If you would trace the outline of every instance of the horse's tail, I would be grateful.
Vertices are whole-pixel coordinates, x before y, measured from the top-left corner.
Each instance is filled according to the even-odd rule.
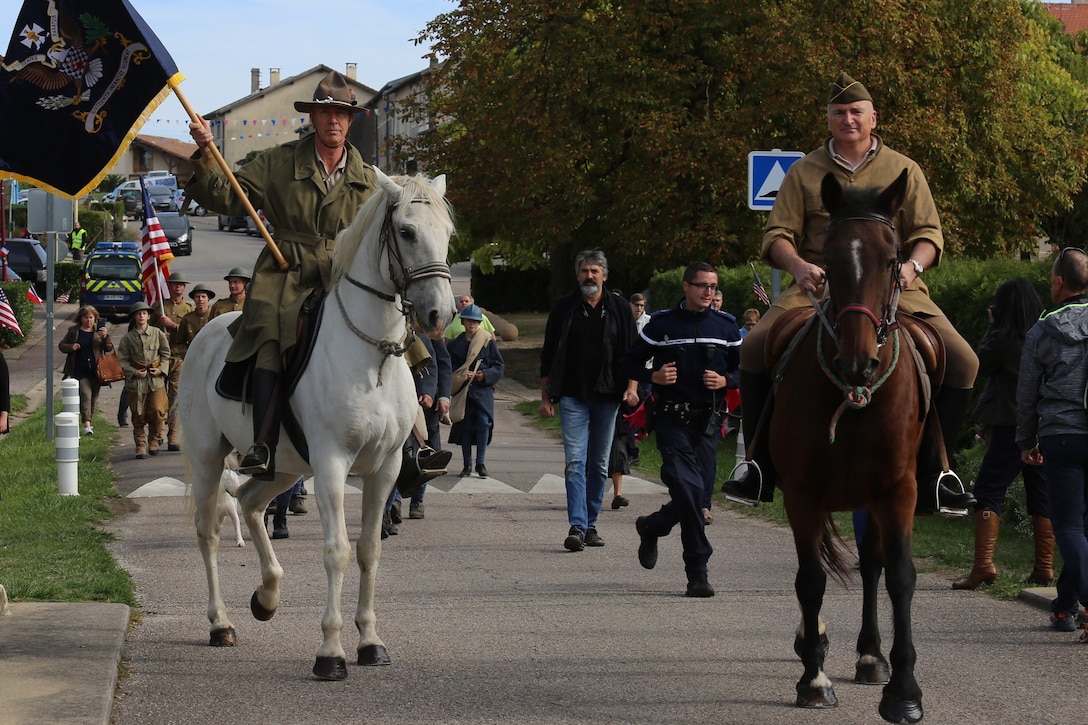
[[[824,534],[821,541],[820,556],[826,570],[844,586],[848,586],[853,571],[852,566],[845,554],[848,549],[847,543],[842,539],[831,513],[825,515],[824,524]]]

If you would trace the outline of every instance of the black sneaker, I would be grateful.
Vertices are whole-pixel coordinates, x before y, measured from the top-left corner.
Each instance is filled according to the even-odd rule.
[[[638,550],[638,558],[641,565],[646,569],[652,569],[656,566],[658,555],[658,537],[646,531],[646,521],[647,517],[641,516],[636,519],[635,526],[637,532],[640,538],[640,544]]]
[[[625,497],[621,495],[616,495],[613,499],[611,503],[611,508],[615,510],[629,505],[629,500]]]
[[[571,552],[583,551],[585,547],[585,537],[581,530],[574,526],[572,526],[569,531],[568,535],[564,541],[564,547]]]
[[[584,537],[584,542],[585,546],[602,547],[605,545],[605,541],[600,536],[595,527],[591,527],[586,530]]]

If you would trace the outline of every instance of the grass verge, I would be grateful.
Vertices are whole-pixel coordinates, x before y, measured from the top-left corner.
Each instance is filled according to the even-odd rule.
[[[51,601],[55,602],[98,601],[136,606],[133,582],[106,548],[113,537],[98,526],[125,504],[115,491],[113,475],[108,466],[111,444],[110,435],[83,437],[80,442],[79,496],[58,495],[55,443],[45,439],[45,409],[37,411],[10,432],[0,446],[3,469],[0,479],[0,581],[15,601]],[[111,430],[102,418],[95,423],[100,431]]]
[[[921,571],[946,573],[949,581],[963,578],[971,569],[974,551],[974,518],[952,519],[935,516],[916,517],[914,525],[913,551],[916,567]],[[1026,513],[1022,483],[1018,479],[1009,490],[1002,518],[1002,524],[994,559],[999,575],[993,586],[980,588],[998,599],[1015,599],[1024,587],[1024,580],[1032,569],[1034,549],[1030,518]],[[736,462],[736,433],[730,433],[718,447],[715,506],[726,507],[743,514],[762,518],[783,526],[788,526],[787,516],[779,492],[774,502],[762,504],[755,509],[728,502],[720,492],[721,482],[728,478]],[[640,462],[632,471],[655,478],[660,475],[661,457],[652,434],[639,444]],[[959,453],[957,471],[965,482],[973,481],[985,452],[984,444],[980,443]],[[535,421],[541,428],[559,433],[559,417],[543,420],[537,414],[540,405],[535,400],[517,404],[517,410]],[[844,540],[852,546],[854,541],[854,529],[850,512],[835,513],[836,525]],[[1054,572],[1060,571],[1061,561],[1059,553],[1055,550]]]

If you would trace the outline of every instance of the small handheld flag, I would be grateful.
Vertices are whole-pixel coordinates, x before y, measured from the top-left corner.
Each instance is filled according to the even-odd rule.
[[[753,284],[753,292],[758,299],[765,305],[770,305],[770,299],[766,290],[753,264],[752,266],[754,279]]]
[[[35,304],[43,304],[44,301],[32,285],[28,289],[25,296],[27,300]]]

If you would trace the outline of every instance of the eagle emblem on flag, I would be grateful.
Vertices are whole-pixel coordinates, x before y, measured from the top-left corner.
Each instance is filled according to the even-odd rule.
[[[41,108],[56,111],[91,103],[89,110],[74,110],[73,115],[83,122],[87,133],[96,133],[102,126],[103,108],[117,89],[121,87],[132,64],[151,58],[145,44],[130,41],[122,34],[114,31],[99,17],[85,11],[77,18],[63,12],[57,6],[56,0],[48,0],[41,23],[31,21],[16,29],[25,53],[22,58],[7,57],[0,68],[13,73],[9,82],[15,84],[22,82],[35,87],[41,92],[34,102]],[[112,69],[114,74],[106,83],[100,85],[107,71],[101,55],[106,52],[120,55],[122,62]]]

